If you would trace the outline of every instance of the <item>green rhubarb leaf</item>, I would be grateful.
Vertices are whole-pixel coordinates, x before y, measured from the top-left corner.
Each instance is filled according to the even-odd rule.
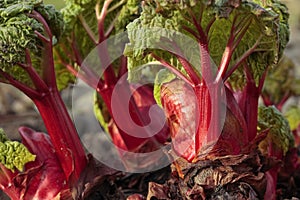
[[[41,73],[41,60],[43,49],[42,41],[38,38],[35,32],[44,33],[44,28],[42,24],[29,15],[32,11],[36,11],[40,13],[49,25],[49,26],[54,36],[53,42],[57,42],[63,30],[63,22],[61,14],[51,5],[44,5],[41,0],[30,0],[26,1],[20,0],[12,0],[8,1],[2,1],[0,4],[0,68],[3,71],[8,73],[18,80],[27,85],[32,85],[29,77],[18,65],[19,63],[26,64],[25,54],[26,56],[26,49],[29,50],[33,66],[38,73]],[[5,77],[0,77],[3,81]]]
[[[128,57],[129,79],[134,80],[141,78],[135,69],[147,63],[155,60],[151,54],[155,54],[172,64],[177,69],[184,72],[180,63],[169,51],[173,48],[160,49],[157,47],[169,45],[165,41],[176,43],[180,50],[194,68],[195,72],[201,75],[201,67],[199,62],[199,50],[196,51],[193,42],[197,43],[196,38],[204,39],[199,33],[193,19],[202,19],[198,22],[208,39],[208,47],[209,54],[212,59],[212,71],[216,71],[216,66],[220,65],[224,50],[228,42],[232,27],[236,26],[236,40],[239,36],[239,33],[245,30],[245,34],[242,38],[232,56],[229,68],[235,65],[245,52],[255,45],[260,37],[259,42],[255,51],[247,58],[245,63],[248,67],[257,84],[267,68],[271,66],[276,66],[288,41],[289,37],[287,8],[278,1],[228,1],[224,0],[208,1],[179,1],[147,0],[143,2],[142,12],[139,18],[135,20],[127,26],[129,37],[129,43],[125,49],[125,53]],[[230,79],[231,83],[234,88],[240,88],[244,86],[246,80],[243,67],[239,67]],[[186,38],[182,37],[178,32],[192,39],[190,43]]]
[[[284,115],[288,121],[290,126],[291,130],[295,130],[299,127],[300,123],[300,108],[297,106],[290,106],[284,114]]]
[[[132,21],[138,17],[139,17],[140,13],[140,7],[141,1],[137,0],[130,0],[124,1],[125,0],[119,2],[125,2],[127,3],[123,5],[121,10],[120,11],[117,18],[116,17],[115,28],[117,33],[121,31],[126,31],[126,26]]]
[[[21,143],[16,141],[10,141],[7,137],[2,129],[0,129],[0,163],[4,165],[7,168],[13,171],[16,169],[20,171],[23,171],[25,164],[27,163],[35,160],[36,156],[30,153],[28,149]]]
[[[50,26],[52,34],[53,34],[55,38],[53,41],[55,45],[61,37],[64,31],[64,29],[65,23],[64,23],[62,14],[57,10],[56,10],[54,6],[50,4],[44,4],[46,5],[41,5],[36,7],[35,10],[41,14],[45,19],[48,25]]]
[[[95,11],[95,6],[98,1],[96,0],[89,1],[79,0],[81,1],[73,0],[68,0],[65,7],[61,10],[66,26],[66,30],[64,34],[64,41],[66,41],[62,43],[62,52],[66,53],[65,57],[68,57],[68,53],[71,54],[72,52],[72,47],[70,41],[74,40],[78,46],[78,50],[83,59],[95,46],[92,40],[90,39],[88,34],[84,28],[83,24],[90,29],[91,32],[97,40],[97,33],[96,35],[97,27],[97,21]],[[69,52],[63,52],[67,50]]]
[[[267,147],[269,143],[269,142],[266,141],[271,141],[275,148],[282,150],[284,154],[289,150],[289,148],[294,146],[294,138],[287,120],[280,111],[279,111],[273,106],[266,107],[264,106],[260,106],[258,112],[258,126],[259,130],[263,131],[268,129],[268,134],[266,139],[262,142],[264,151],[267,151]]]
[[[289,40],[289,29],[288,20],[289,16],[287,8],[284,4],[277,0],[261,1],[249,1],[246,7],[248,7],[247,9],[251,11],[251,13],[254,17],[251,22],[255,24],[255,26],[250,26],[244,38],[241,42],[236,52],[237,52],[236,59],[240,57],[247,47],[247,43],[249,45],[254,44],[261,35],[263,36],[258,46],[255,51],[251,54],[247,60],[247,65],[257,85],[259,81],[267,68],[272,68],[276,67],[282,56],[285,48]],[[232,75],[234,76],[230,77],[231,83],[235,88],[242,88],[246,80],[246,79],[242,66]]]
[[[166,42],[172,42],[176,38],[176,45],[182,49],[178,50],[185,55],[198,55],[191,53],[195,51],[195,42],[192,38],[187,38],[180,34],[179,30],[182,28],[182,24],[186,24],[187,22],[180,13],[183,10],[177,9],[179,10],[174,9],[171,2],[165,1],[144,1],[143,10],[139,18],[130,23],[127,27],[127,30],[130,43],[126,45],[124,54],[129,57],[128,58],[129,81],[137,81],[144,77],[140,72],[139,68],[143,67],[143,65],[156,61],[156,59],[149,55],[150,50],[157,56],[162,58],[179,70],[183,72],[182,66],[176,57],[164,49],[172,49],[172,46]],[[181,2],[180,6],[183,8],[190,5]],[[186,43],[188,41],[194,44],[194,45]],[[185,47],[184,51],[181,47]]]
[[[132,20],[140,13],[138,11],[140,2],[136,0],[111,1],[105,13],[104,24],[104,30],[98,30],[98,21],[95,9],[98,9],[99,14],[103,8],[104,3],[110,1],[86,0],[66,0],[66,5],[61,11],[63,15],[66,25],[66,29],[64,37],[69,41],[74,41],[76,44],[80,54],[84,59],[96,46],[95,42],[101,41],[107,38],[99,38],[99,31],[104,31],[104,34],[112,28],[112,34],[115,34],[119,32],[124,30],[128,22]],[[63,47],[68,49],[72,54],[72,48],[70,42],[64,44]]]
[[[67,64],[78,70],[82,61],[82,60],[87,57],[100,42],[106,39],[110,36],[124,31],[127,24],[139,15],[139,7],[140,1],[134,0],[111,1],[85,0],[66,0],[66,6],[61,10],[66,26],[63,38],[59,45],[55,47],[56,54],[55,60],[58,70],[63,73],[63,78],[58,83],[61,88],[66,87],[71,82],[73,82],[74,77],[71,75],[68,76],[62,68]],[[99,30],[98,24],[101,18],[97,18],[96,8],[99,15],[104,10],[103,7],[107,2],[110,2],[103,16],[104,30]],[[103,31],[105,35],[101,39],[99,32]],[[114,53],[116,49],[112,49],[109,53]],[[95,71],[100,72],[93,66],[89,68],[94,67]],[[91,59],[90,55],[89,59]]]

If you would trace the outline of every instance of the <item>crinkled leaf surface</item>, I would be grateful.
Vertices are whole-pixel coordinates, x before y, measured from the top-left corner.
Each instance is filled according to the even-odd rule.
[[[266,107],[262,106],[260,106],[258,112],[258,126],[260,130],[265,130],[269,129],[269,132],[267,138],[263,141],[261,142],[260,147],[266,153],[269,146],[269,142],[270,142],[274,145],[275,149],[281,150],[284,154],[289,150],[289,148],[294,146],[294,138],[291,132],[290,127],[288,122],[281,112],[280,112],[273,106]]]
[[[134,69],[142,65],[155,59],[149,56],[149,52],[153,52],[166,60],[179,70],[183,70],[177,59],[168,52],[157,48],[152,50],[153,44],[159,44],[163,43],[165,38],[171,39],[177,31],[187,36],[196,38],[190,32],[184,31],[186,27],[197,33],[197,29],[193,22],[192,15],[197,19],[201,19],[201,25],[204,31],[210,26],[207,34],[210,56],[215,64],[219,65],[229,37],[232,25],[243,28],[243,25],[249,23],[249,26],[243,38],[239,44],[232,57],[230,66],[233,66],[238,59],[249,49],[256,43],[258,38],[262,37],[256,51],[248,57],[247,63],[257,83],[260,78],[267,67],[276,64],[281,56],[289,37],[288,27],[287,23],[288,17],[287,8],[277,0],[267,1],[227,1],[161,1],[154,1],[148,0],[143,3],[141,16],[127,26],[129,35],[130,42],[125,50],[125,54],[130,57],[128,61],[131,80],[137,80],[140,78]],[[241,68],[232,76],[231,80],[233,87],[238,88],[243,86],[245,77]],[[182,47],[181,51],[186,55],[190,55],[194,51],[193,46],[186,43],[181,44],[177,39],[177,46]],[[201,67],[197,62],[192,62],[194,68],[198,73]],[[157,28],[157,33],[153,31],[148,32],[144,30]],[[144,34],[137,30],[141,30],[146,33]]]
[[[25,164],[27,163],[35,160],[36,156],[31,153],[22,143],[15,141],[10,141],[6,136],[3,130],[1,128],[0,131],[0,163],[4,165],[7,169],[14,171],[17,169],[19,171],[23,171]]]
[[[42,24],[35,19],[30,17],[29,14],[34,10],[40,13],[44,18],[48,24],[54,36],[54,42],[58,40],[62,32],[64,27],[61,14],[51,5],[44,5],[41,0],[29,0],[27,1],[15,0],[9,1],[2,1],[0,5],[0,21],[1,25],[0,32],[0,56],[1,70],[7,72],[13,76],[13,77],[27,85],[31,85],[31,81],[21,68],[17,67],[18,63],[26,64],[25,51],[27,48],[30,52],[32,63],[35,69],[39,73],[41,73],[41,60],[43,48],[42,41],[37,36],[35,32],[36,31],[42,34],[44,33],[44,28]]]
[[[60,199],[61,196],[65,196],[61,199],[67,200],[71,200],[71,194],[66,183],[66,179],[60,164],[56,156],[55,151],[49,138],[49,136],[44,133],[37,132],[28,128],[22,127],[19,129],[22,139],[22,143],[9,141],[7,137],[3,135],[3,130],[0,131],[1,139],[0,145],[1,151],[1,158],[6,153],[10,153],[10,155],[5,155],[6,160],[14,160],[12,164],[2,163],[6,168],[4,169],[1,165],[1,174],[0,178],[1,182],[1,189],[14,200],[21,199],[27,200],[38,199]],[[5,169],[19,170],[18,172],[12,173]],[[4,144],[8,147],[4,149]],[[6,180],[6,182],[2,181]]]

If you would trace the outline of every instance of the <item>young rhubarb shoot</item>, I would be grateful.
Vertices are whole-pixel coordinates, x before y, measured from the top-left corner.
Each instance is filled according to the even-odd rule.
[[[31,129],[22,126],[19,130],[22,138],[22,143],[8,140],[1,129],[1,146],[0,183],[1,190],[2,190],[13,200],[26,199],[58,199],[58,198],[67,200],[71,198],[71,194],[69,190],[69,187],[66,183],[66,179],[60,163],[58,159],[53,146],[48,135],[44,133],[36,132]]]
[[[16,170],[21,171],[23,171],[23,168],[25,164],[31,161],[35,161],[35,156],[30,153],[23,144],[16,141],[11,141],[7,138],[2,129],[0,129],[0,135],[1,141],[0,145],[1,151],[1,159],[0,161],[2,165],[13,172]]]
[[[44,5],[41,0],[31,0],[27,1],[17,0],[11,1],[4,1],[0,3],[0,19],[1,23],[0,38],[0,78],[1,82],[9,84],[19,89],[31,99],[37,107],[42,117],[61,165],[65,174],[66,180],[71,180],[70,184],[73,184],[79,177],[87,162],[84,150],[72,121],[61,98],[57,87],[55,70],[54,70],[53,47],[58,41],[62,33],[64,26],[62,16],[52,5]]]

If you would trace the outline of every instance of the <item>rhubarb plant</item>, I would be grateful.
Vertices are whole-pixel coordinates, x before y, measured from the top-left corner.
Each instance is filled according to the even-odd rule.
[[[56,79],[61,74],[55,71],[53,52],[53,47],[57,44],[64,29],[64,22],[61,13],[55,9],[53,5],[44,5],[42,1],[38,0],[23,1],[19,0],[3,1],[0,4],[0,19],[1,23],[0,38],[0,81],[13,86],[18,89],[30,98],[36,106],[45,124],[53,146],[53,150],[49,151],[50,155],[55,151],[59,164],[63,172],[64,184],[68,186],[74,185],[80,176],[87,163],[85,151],[80,141],[79,137],[60,95],[57,84]],[[49,174],[57,172],[46,169]],[[35,151],[31,153],[39,153]],[[42,156],[46,156],[45,152]],[[43,178],[41,176],[36,179]],[[28,169],[29,171],[34,169]]]
[[[258,1],[204,1],[148,1],[143,1],[141,15],[127,26],[130,41],[125,49],[125,53],[128,57],[129,79],[134,82],[145,75],[134,69],[151,62],[158,62],[165,68],[157,74],[157,80],[161,80],[161,77],[168,77],[167,81],[157,81],[155,94],[157,102],[162,105],[168,119],[174,152],[186,161],[175,162],[176,172],[183,180],[178,183],[181,187],[177,191],[166,185],[163,186],[166,195],[175,198],[204,198],[212,192],[205,189],[205,185],[212,182],[222,184],[208,176],[201,177],[201,181],[207,178],[206,182],[200,182],[196,178],[190,185],[185,183],[193,176],[201,172],[185,163],[197,163],[202,167],[201,160],[218,160],[224,164],[222,156],[232,156],[232,164],[237,157],[233,155],[248,154],[250,149],[254,152],[255,147],[264,137],[271,138],[274,146],[284,153],[293,145],[291,132],[286,121],[282,122],[282,115],[275,117],[277,112],[271,112],[272,108],[264,109],[270,118],[258,117],[262,112],[258,112],[258,102],[268,70],[277,67],[289,38],[288,13],[286,6],[278,0]],[[196,42],[199,56],[193,54],[195,45],[180,39],[178,32],[191,38]],[[280,121],[273,121],[282,133],[275,135],[274,129],[269,129],[271,115]],[[253,187],[266,178],[255,176],[245,181]],[[220,112],[221,106],[226,103],[226,115],[224,126],[221,128]],[[254,195],[258,198],[263,198],[264,194],[271,194],[271,181],[268,181],[268,191],[259,191]],[[223,183],[224,189],[230,195],[235,194],[230,189],[232,183]],[[156,188],[148,198],[161,196],[160,188]],[[218,173],[219,168],[209,169],[202,169],[204,174],[211,173]],[[258,119],[259,125],[266,124],[258,131]],[[242,192],[238,194],[245,197],[249,195]],[[261,166],[265,163],[256,163]],[[256,165],[251,171],[255,171]],[[214,187],[210,183],[208,187]],[[241,158],[240,163],[244,162]],[[221,100],[225,98],[226,102]]]
[[[296,66],[291,59],[286,56],[284,56],[276,68],[269,69],[268,75],[266,78],[261,97],[264,105],[268,106],[273,105],[280,111],[281,111],[288,121],[290,126],[291,130],[295,136],[296,144],[299,144],[299,131],[300,119],[299,121],[300,112],[299,108],[296,102],[292,99],[297,99],[300,93],[299,88],[299,79],[297,73]],[[283,73],[286,76],[282,76]]]
[[[173,81],[190,86],[196,95],[197,110],[200,116],[191,115],[189,119],[198,119],[199,124],[194,136],[195,141],[192,148],[192,152],[187,153],[192,157],[188,160],[192,161],[197,155],[202,146],[201,141],[210,134],[214,141],[216,133],[208,133],[208,125],[218,126],[216,120],[211,116],[217,116],[218,108],[212,109],[211,103],[220,98],[219,85],[224,83],[227,97],[228,107],[238,121],[241,130],[233,131],[232,135],[240,136],[244,139],[240,145],[242,146],[251,141],[256,137],[258,98],[261,92],[267,69],[276,66],[282,54],[288,39],[288,27],[287,23],[288,15],[285,6],[277,1],[206,1],[174,2],[144,1],[143,10],[140,17],[128,25],[130,43],[125,52],[128,56],[129,70],[134,71],[133,69],[145,62],[157,60],[172,73],[178,75]],[[180,52],[188,51],[190,49],[182,49],[183,45],[177,44],[162,32],[169,30],[170,34],[175,31],[181,31],[195,40],[199,44],[200,62],[198,66],[194,66],[185,58],[171,51],[151,50],[147,48],[149,42],[159,43],[163,41],[169,43],[173,49],[181,47]],[[157,88],[160,92],[162,101],[166,101],[165,110],[169,112],[167,104],[172,104],[172,95],[165,94],[163,85]],[[143,30],[154,28],[162,28],[158,34],[142,34]],[[140,75],[132,73],[133,78]],[[164,83],[165,87],[172,83]],[[180,113],[175,116],[180,118]],[[176,133],[172,134],[176,137]]]
[[[121,56],[115,60],[111,60],[114,53],[107,41],[111,36],[121,33],[126,29],[126,25],[134,19],[139,16],[140,8],[140,2],[135,0],[123,1],[114,1],[110,0],[102,1],[76,1],[68,0],[65,7],[62,11],[63,16],[66,23],[66,31],[63,36],[62,40],[67,42],[61,42],[56,49],[56,64],[64,67],[95,90],[97,93],[95,101],[95,113],[100,123],[106,132],[108,132],[115,145],[123,151],[138,152],[157,150],[165,142],[168,137],[168,129],[165,125],[160,132],[152,137],[148,137],[153,131],[146,128],[140,128],[138,131],[131,127],[144,127],[150,123],[153,119],[149,119],[148,112],[151,106],[156,105],[153,95],[153,86],[129,83],[127,79],[127,60],[125,56]],[[99,67],[90,64],[83,59],[89,59],[89,55],[97,49],[96,60],[100,63]],[[154,119],[152,126],[160,126],[161,122]],[[118,45],[118,51],[122,52],[124,42]],[[119,103],[113,103],[113,94],[117,94],[114,97]],[[128,104],[124,101],[128,97]],[[126,103],[122,103],[121,99]]]
[[[270,193],[275,193],[276,189],[276,184],[277,180],[287,182],[292,180],[294,175],[300,168],[297,151],[300,143],[299,142],[300,110],[293,100],[299,96],[299,78],[298,80],[295,64],[286,56],[284,56],[276,68],[269,69],[268,75],[266,77],[265,84],[261,95],[263,102],[263,104],[268,107],[259,107],[259,120],[258,122],[260,130],[263,126],[263,129],[268,130],[268,135],[261,143],[259,146],[263,152],[269,156],[272,156],[284,161],[284,166],[273,167],[268,173],[272,176],[268,176],[274,183]],[[281,75],[285,73],[285,77]],[[288,133],[293,133],[291,134],[285,135]]]

